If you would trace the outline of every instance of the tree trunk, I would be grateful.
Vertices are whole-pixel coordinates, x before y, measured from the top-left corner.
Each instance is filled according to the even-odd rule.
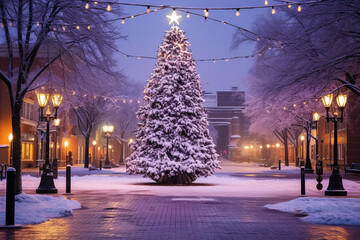
[[[159,178],[156,182],[159,184],[190,184],[197,179],[196,178],[196,177],[192,175],[185,172],[182,172],[175,175],[176,176],[171,176],[165,175]]]
[[[288,134],[286,130],[284,132],[284,148],[285,154],[284,159],[285,157],[284,161],[285,159],[285,166],[289,166],[289,161],[288,146]]]
[[[84,161],[84,168],[88,168],[89,166],[89,147],[90,137],[90,133],[89,135],[85,137],[85,147],[84,151],[86,153],[84,153],[85,155],[84,158],[85,156]]]
[[[15,189],[16,194],[20,194],[22,191],[21,167],[21,150],[22,152],[21,143],[21,115],[22,99],[17,99],[15,103],[14,110],[12,117],[13,139],[13,166],[16,170],[16,191]]]

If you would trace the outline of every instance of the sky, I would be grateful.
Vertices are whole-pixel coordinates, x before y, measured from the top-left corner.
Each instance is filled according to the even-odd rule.
[[[250,55],[253,53],[254,45],[245,44],[234,50],[230,49],[232,38],[236,28],[209,20],[205,21],[203,17],[192,15],[186,19],[186,13],[176,12],[182,16],[179,27],[185,31],[192,50],[194,59],[212,58],[217,58]],[[118,23],[123,34],[127,35],[127,40],[122,40],[118,42],[118,50],[119,50],[131,55],[156,56],[158,47],[164,37],[164,31],[169,30],[171,26],[166,15],[171,15],[172,9],[166,9],[134,18],[125,20],[125,24]],[[245,79],[254,60],[250,58],[248,59],[239,59],[235,60],[210,62],[197,62],[197,70],[200,75],[203,90],[214,93],[218,90],[230,90],[231,86],[236,86],[241,90],[246,90],[247,86]],[[264,2],[261,0],[229,0],[223,1],[217,0],[204,0],[190,1],[180,0],[176,1],[172,0],[165,1],[157,0],[138,0],[131,3],[145,4],[166,5],[184,7],[199,7],[203,8],[218,7],[230,7],[263,6]],[[132,58],[127,58],[123,55],[118,53],[115,55],[120,67],[129,80],[139,82],[145,85],[152,71],[155,66],[156,60]],[[209,11],[209,16],[247,29],[251,29],[253,22],[263,14],[270,14],[270,9],[254,9],[252,10],[241,10],[239,18],[235,15],[236,11]],[[125,16],[141,13],[146,11],[145,7],[124,6]],[[200,14],[204,14],[203,11],[196,11]]]

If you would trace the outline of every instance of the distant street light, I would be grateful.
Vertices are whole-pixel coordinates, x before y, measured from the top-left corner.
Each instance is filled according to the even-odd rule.
[[[8,137],[9,142],[10,146],[10,165],[14,164],[13,163],[12,158],[13,152],[12,154],[13,150],[13,135],[11,132]]]
[[[67,158],[68,157],[67,148],[69,144],[69,143],[66,139],[64,143],[65,148],[65,152],[66,158],[67,163],[66,163],[67,165],[69,160]]]
[[[105,164],[103,168],[109,168],[107,169],[111,168],[110,162],[109,159],[109,139],[111,136],[111,134],[114,130],[114,126],[110,125],[104,125],[103,128],[104,133],[107,141],[106,146],[106,157]]]
[[[333,108],[333,117],[329,117],[329,111],[332,104],[333,94],[329,94],[322,97],[323,104],[326,109],[326,117],[328,124],[331,120],[334,124],[334,141],[333,148],[334,146],[333,153],[333,164],[332,173],[329,179],[329,184],[327,190],[325,191],[325,195],[330,196],[347,196],[347,191],[343,188],[342,178],[339,172],[338,157],[338,146],[337,131],[337,127],[338,121],[343,122],[343,111],[346,105],[347,99],[347,95],[340,94],[336,97],[337,107],[335,105]],[[338,116],[337,106],[341,112],[341,116]]]
[[[57,189],[55,187],[53,179],[53,174],[52,170],[50,166],[49,158],[50,138],[49,140],[50,130],[49,132],[50,125],[50,121],[57,118],[57,113],[63,98],[62,94],[56,93],[51,94],[44,92],[38,92],[37,97],[40,108],[40,121],[46,122],[46,131],[45,158],[45,162],[43,172],[41,176],[41,181],[39,186],[35,193],[57,193]],[[51,116],[49,101],[50,97],[52,104],[55,109],[55,112],[54,116]],[[46,112],[44,116],[44,108],[47,107]]]

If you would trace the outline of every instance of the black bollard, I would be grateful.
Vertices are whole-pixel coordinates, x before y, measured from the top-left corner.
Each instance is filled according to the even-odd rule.
[[[278,170],[281,170],[281,160],[279,158],[278,163]]]
[[[69,194],[71,193],[71,166],[69,163],[66,167],[66,193]]]
[[[303,165],[301,168],[301,195],[305,195],[305,169]]]
[[[6,195],[6,218],[5,225],[14,225],[15,223],[15,176],[16,172],[15,168],[11,167],[10,166],[7,170],[7,176]]]
[[[100,170],[102,170],[102,160],[100,158],[99,162],[100,160],[99,167],[100,165]]]

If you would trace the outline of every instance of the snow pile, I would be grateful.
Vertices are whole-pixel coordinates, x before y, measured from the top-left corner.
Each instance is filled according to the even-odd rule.
[[[23,225],[36,224],[47,221],[47,219],[51,218],[67,216],[72,216],[72,210],[81,208],[80,202],[73,200],[69,200],[65,199],[61,196],[59,197],[55,197],[43,195],[30,195],[22,193],[16,196],[15,205],[15,223]],[[5,220],[6,197],[0,197],[0,224],[5,225]]]
[[[315,223],[325,224],[344,225],[360,225],[360,198],[322,198],[302,197],[304,198],[299,198],[289,201],[276,204],[269,204],[265,205],[266,208],[271,209],[277,210],[285,212],[306,214],[309,215],[301,218],[301,219],[308,222]]]

